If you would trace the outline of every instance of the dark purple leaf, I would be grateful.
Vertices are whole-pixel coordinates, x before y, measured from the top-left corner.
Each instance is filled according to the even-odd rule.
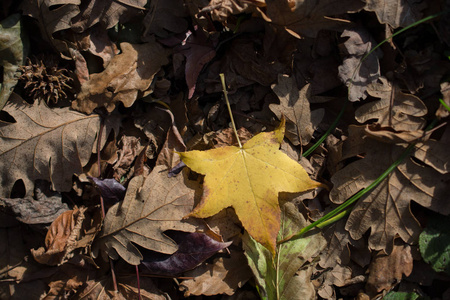
[[[171,235],[174,240],[178,242],[179,249],[171,255],[163,258],[157,254],[151,256],[144,254],[144,261],[141,263],[143,272],[149,274],[168,276],[174,276],[183,272],[194,268],[199,264],[213,255],[218,251],[228,247],[233,242],[218,242],[207,235],[202,233],[185,233],[176,237]]]
[[[126,192],[126,188],[114,179],[100,179],[92,177],[87,177],[90,179],[95,183],[99,190],[105,202],[109,204],[110,205],[118,202],[123,200],[125,196]]]
[[[182,161],[179,163],[168,172],[168,177],[170,178],[175,176],[179,174],[183,169],[187,165]]]

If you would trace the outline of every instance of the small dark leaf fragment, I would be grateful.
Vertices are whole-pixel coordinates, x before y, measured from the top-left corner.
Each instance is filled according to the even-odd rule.
[[[114,179],[100,179],[92,177],[87,177],[93,181],[98,188],[105,202],[111,205],[123,200],[125,196],[126,192],[125,187]]]

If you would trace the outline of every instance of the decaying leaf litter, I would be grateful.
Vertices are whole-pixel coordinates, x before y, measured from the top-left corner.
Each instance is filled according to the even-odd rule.
[[[448,147],[449,135],[450,25],[448,15],[440,15],[389,40],[366,58],[367,53],[386,38],[419,20],[450,9],[445,1],[414,3],[399,1],[209,1],[73,1],[4,1],[0,24],[0,62],[2,66],[0,142],[1,273],[0,294],[2,299],[122,298],[179,299],[187,297],[264,299],[373,298],[378,296],[449,299],[448,193],[450,184]],[[410,143],[415,147],[373,190],[361,197],[346,217],[283,243],[276,243],[296,233],[372,183],[400,157]],[[309,156],[302,156],[327,131],[343,106],[345,111],[331,135]],[[238,138],[231,129],[229,114],[223,96],[219,74],[223,72]],[[301,169],[304,191],[291,189],[293,170]],[[282,155],[284,164],[267,153]],[[435,118],[433,129],[426,131]]]

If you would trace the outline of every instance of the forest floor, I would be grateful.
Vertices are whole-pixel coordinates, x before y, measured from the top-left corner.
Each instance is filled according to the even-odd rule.
[[[449,1],[313,0],[162,0],[73,0],[3,0],[0,12],[0,174],[0,299],[382,299],[450,299],[450,125],[450,32]]]

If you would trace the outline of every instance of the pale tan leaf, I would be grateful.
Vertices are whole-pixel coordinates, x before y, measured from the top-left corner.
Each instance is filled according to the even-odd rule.
[[[142,44],[137,44],[121,43],[122,53],[113,57],[107,67],[103,72],[91,75],[89,80],[82,85],[81,90],[77,97],[76,101],[72,102],[72,108],[90,114],[96,107],[105,107],[109,112],[113,111],[118,101],[123,103],[125,107],[129,107],[139,98],[143,96],[143,92],[149,90],[151,84],[156,74],[162,66],[168,63],[168,52],[158,43],[153,38],[150,42]]]
[[[416,142],[420,139],[422,139],[426,136],[423,130],[407,131],[401,131],[397,132],[389,127],[383,127],[376,123],[375,124],[367,125],[365,131],[367,135],[372,137],[372,138],[380,140],[381,142],[397,144],[406,143],[411,143]]]
[[[311,113],[309,99],[312,97],[310,84],[305,85],[301,90],[298,89],[294,78],[287,77],[286,75],[278,74],[278,84],[272,85],[272,89],[278,97],[280,101],[280,104],[270,104],[269,107],[280,119],[283,114],[287,120],[286,123],[286,137],[295,145],[305,145],[309,143],[315,130],[322,119],[325,111],[322,108]]]
[[[338,68],[339,72],[339,77],[349,88],[349,100],[353,102],[355,101],[364,100],[367,96],[367,85],[377,80],[380,75],[380,70],[379,59],[382,55],[380,51],[376,51],[361,62],[362,58],[371,51],[373,47],[377,44],[372,37],[369,32],[362,27],[354,27],[354,28],[346,30],[342,33],[341,37],[349,37],[341,46],[341,50],[345,56],[343,60],[343,64]]]
[[[429,140],[424,143],[418,143],[415,149],[414,156],[432,167],[439,172],[443,174],[449,173],[450,167],[449,155],[450,143],[450,126],[447,125],[446,129],[439,141],[432,139]]]
[[[421,11],[427,6],[424,2],[419,1],[397,0],[393,1],[389,0],[366,0],[366,6],[363,8],[366,10],[375,12],[377,16],[380,23],[385,24],[389,24],[392,28],[404,27],[408,26],[421,19],[422,15]]]
[[[369,248],[376,250],[385,250],[388,254],[392,251],[394,236],[399,235],[402,240],[409,244],[416,242],[421,229],[418,222],[410,210],[410,201],[412,200],[429,209],[444,214],[450,213],[450,204],[448,200],[448,186],[449,176],[440,174],[431,168],[417,164],[410,159],[405,159],[389,176],[367,195],[359,200],[350,215],[345,228],[349,231],[352,238],[356,240],[360,239],[366,231],[370,229]],[[368,186],[390,166],[400,155],[405,147],[382,143],[365,136],[364,127],[350,126],[349,138],[344,145],[344,152],[343,159],[354,157],[364,153],[365,157],[350,164],[333,175],[331,180],[335,185],[329,194],[333,202],[341,203],[360,190]]]
[[[246,259],[242,251],[232,251],[230,259],[222,257],[217,259],[212,263],[207,263],[202,265],[191,271],[185,273],[184,276],[193,278],[182,281],[179,288],[184,291],[184,297],[204,295],[209,296],[221,294],[233,295],[237,289],[243,286],[252,276],[250,268],[248,267]]]
[[[413,131],[422,129],[425,124],[424,116],[427,114],[427,108],[423,102],[416,96],[410,94],[406,94],[400,91],[399,87],[393,86],[386,78],[382,77],[376,82],[369,85],[367,91],[369,95],[380,99],[381,100],[367,103],[360,107],[355,112],[355,116],[358,122],[363,123],[374,118],[383,127],[390,127],[396,131]]]
[[[17,95],[13,93],[4,109],[15,119],[16,123],[10,123],[4,122],[0,123],[0,169],[2,173],[0,191],[1,196],[8,197],[16,180],[23,179],[28,196],[32,193],[35,179],[42,179],[50,181],[54,190],[60,191],[69,191],[72,186],[72,174],[82,174],[82,168],[89,160],[99,130],[100,118],[97,114],[88,116],[65,108],[48,108],[45,104],[35,102],[32,106]],[[103,137],[108,136],[111,126],[105,126]]]
[[[177,250],[176,243],[162,233],[167,230],[175,230],[191,232],[195,231],[195,226],[181,219],[192,210],[194,203],[194,193],[198,193],[199,185],[187,179],[184,174],[169,178],[165,166],[160,166],[155,167],[148,177],[144,180],[143,176],[134,177],[130,182],[123,203],[118,203],[109,209],[104,222],[104,227],[99,237],[98,243],[94,244],[95,253],[102,248],[113,260],[121,257],[130,264],[138,265],[142,259],[142,254],[132,243],[154,251],[171,254]]]

